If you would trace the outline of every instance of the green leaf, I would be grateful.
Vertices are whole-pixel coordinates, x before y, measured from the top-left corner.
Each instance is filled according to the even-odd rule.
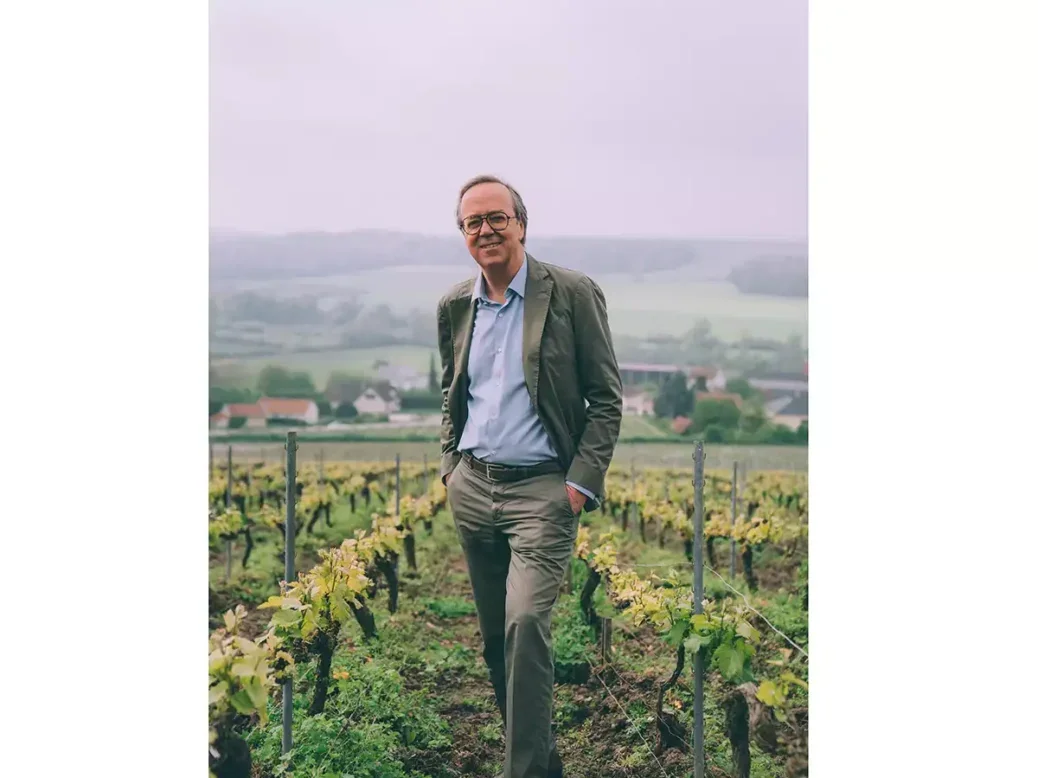
[[[770,707],[776,707],[781,705],[786,700],[781,691],[773,681],[769,680],[764,680],[758,688],[756,695],[758,700]]]
[[[744,667],[745,657],[743,653],[735,647],[731,645],[726,644],[719,647],[714,655],[714,660],[723,677],[730,682],[736,682],[741,680]]]
[[[209,688],[209,704],[211,705],[220,701],[226,694],[228,690],[228,685],[226,681],[221,681]]]
[[[664,637],[664,641],[672,648],[677,648],[680,644],[685,634],[689,627],[689,622],[683,619],[676,622],[671,629],[668,634]]]
[[[792,673],[787,671],[781,674],[780,679],[796,684],[808,691],[808,684],[804,681],[798,678]]]
[[[303,617],[301,611],[291,610],[279,610],[273,615],[272,620],[276,626],[285,627],[291,627],[299,624]]]
[[[709,616],[705,614],[697,614],[692,616],[691,621],[692,628],[698,633],[711,628]]]
[[[685,645],[686,649],[690,654],[694,655],[705,645],[709,642],[710,638],[691,633],[685,640]]]
[[[760,638],[760,632],[747,622],[741,620],[736,629],[736,633],[750,642],[755,643],[759,642]]]
[[[230,703],[238,712],[246,715],[251,714],[255,709],[249,693],[243,688],[230,697]]]
[[[255,660],[243,657],[235,661],[231,669],[231,675],[244,678],[257,675],[257,661]]]
[[[251,701],[256,711],[261,711],[265,709],[267,697],[267,693],[261,681],[257,678],[250,678],[243,686]]]

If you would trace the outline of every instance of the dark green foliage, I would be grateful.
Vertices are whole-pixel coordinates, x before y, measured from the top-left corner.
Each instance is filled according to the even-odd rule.
[[[654,408],[656,416],[666,418],[672,418],[678,416],[688,416],[692,413],[695,403],[694,391],[687,389],[685,374],[675,373],[667,378],[661,387],[655,399]]]
[[[358,413],[355,406],[350,402],[342,402],[336,409],[334,414],[337,419],[348,419],[357,417]]]
[[[713,426],[728,430],[734,430],[739,425],[740,409],[731,400],[703,399],[697,402],[692,417],[692,431],[704,431]]]
[[[471,599],[459,597],[445,597],[441,598],[428,600],[424,603],[427,610],[439,618],[448,619],[457,618],[475,613],[475,607]]]
[[[257,390],[261,395],[275,397],[302,398],[314,398],[317,394],[317,390],[309,373],[302,371],[290,371],[285,368],[274,365],[268,365],[262,369],[257,380]]]

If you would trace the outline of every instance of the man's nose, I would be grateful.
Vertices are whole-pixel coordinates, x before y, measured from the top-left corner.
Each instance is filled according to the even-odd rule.
[[[489,236],[495,233],[492,228],[491,228],[487,219],[482,220],[479,234],[481,237],[485,236]]]

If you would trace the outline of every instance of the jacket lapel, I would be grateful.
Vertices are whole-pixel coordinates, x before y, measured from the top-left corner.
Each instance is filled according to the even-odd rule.
[[[454,305],[452,314],[455,336],[454,346],[456,354],[460,355],[455,364],[455,374],[449,391],[448,404],[454,411],[454,416],[459,426],[463,426],[463,415],[467,407],[468,381],[468,367],[476,304],[470,287],[468,295],[457,300]]]
[[[537,407],[541,341],[549,306],[549,302],[554,283],[540,263],[527,253],[528,263],[528,271],[525,294],[523,325],[523,366],[526,383],[533,405]]]

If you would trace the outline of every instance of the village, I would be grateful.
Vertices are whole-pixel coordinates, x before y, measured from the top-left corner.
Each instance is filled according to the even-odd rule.
[[[210,416],[210,431],[216,438],[233,430],[256,430],[270,427],[332,432],[372,432],[395,429],[431,429],[440,426],[439,388],[429,386],[432,377],[405,366],[381,364],[372,378],[331,379],[319,396],[305,398],[264,396],[252,403],[228,403]],[[807,426],[809,388],[806,363],[802,373],[763,373],[755,375],[727,375],[724,369],[714,366],[641,363],[619,363],[624,390],[623,416],[666,421],[666,429],[681,437],[692,427],[693,408],[703,402],[734,406],[739,414],[753,405],[771,425],[795,431]],[[675,391],[683,395],[674,401]]]

